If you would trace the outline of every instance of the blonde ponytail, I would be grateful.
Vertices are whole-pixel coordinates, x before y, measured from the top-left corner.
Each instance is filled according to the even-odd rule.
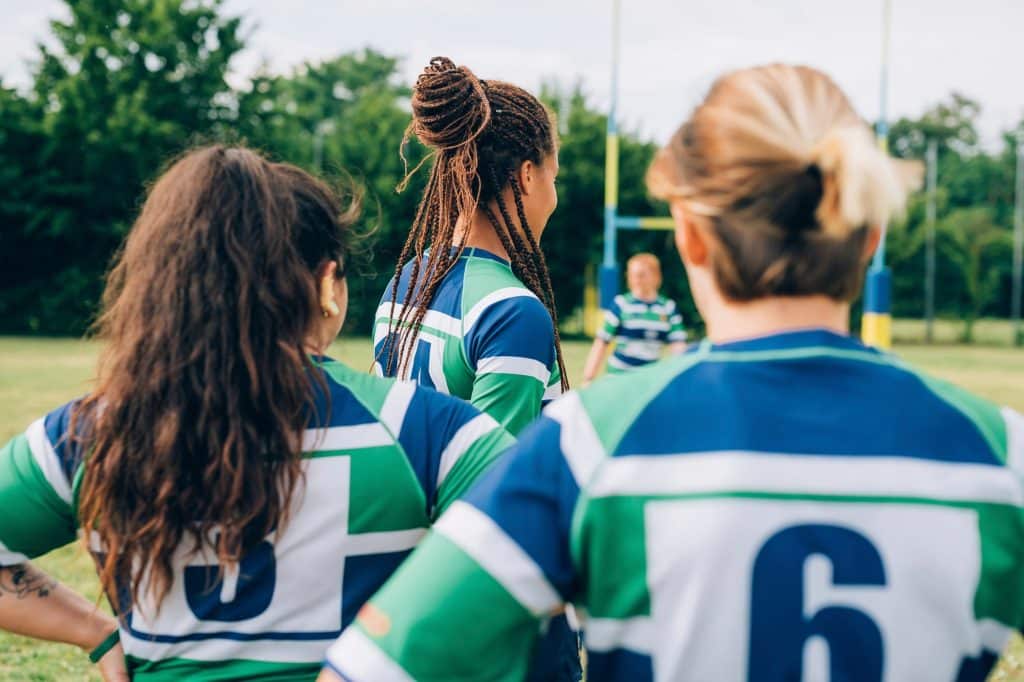
[[[847,236],[852,230],[865,225],[876,227],[883,225],[896,213],[902,210],[906,197],[906,191],[889,157],[879,150],[866,125],[856,127],[848,126],[833,129],[817,143],[811,154],[811,161],[821,170],[823,181],[823,195],[816,214],[821,229],[827,235],[839,238]]]
[[[919,184],[919,168],[896,162],[877,147],[869,128],[855,112],[846,96],[826,74],[808,67],[776,64],[733,72],[718,79],[702,103],[655,158],[648,172],[648,189],[655,197],[682,202],[686,209],[721,247],[712,252],[712,267],[724,294],[733,299],[748,300],[765,296],[823,294],[839,300],[852,300],[859,292],[863,277],[868,230],[882,226],[903,207],[908,192]]]

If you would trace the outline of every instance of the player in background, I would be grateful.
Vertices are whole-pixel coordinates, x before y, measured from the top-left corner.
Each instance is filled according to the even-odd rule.
[[[446,395],[354,371],[325,355],[345,319],[348,297],[345,275],[359,202],[344,207],[330,188],[293,166],[269,162],[250,150],[215,146],[192,151],[172,165],[153,187],[107,282],[99,328],[105,343],[93,392],[44,416],[0,451],[0,629],[92,648],[107,680],[126,678],[125,659],[133,680],[315,680],[328,645],[424,535],[433,518],[513,440],[493,419]],[[29,560],[72,541],[82,527],[120,624],[98,616],[90,603],[44,576]]]
[[[596,377],[605,358],[610,344],[615,343],[614,351],[607,361],[607,373],[615,373],[643,366],[660,359],[666,346],[671,354],[682,353],[686,347],[686,336],[682,318],[674,301],[658,293],[662,282],[661,267],[657,257],[650,253],[637,253],[628,259],[626,280],[629,292],[615,297],[609,310],[605,311],[603,326],[598,331],[584,367],[583,380],[587,385]]]
[[[327,661],[349,680],[520,680],[534,620],[571,602],[584,612],[589,680],[759,681],[816,680],[981,682],[1024,617],[1024,416],[913,370],[891,355],[866,347],[849,334],[850,304],[858,295],[883,225],[904,200],[909,179],[875,144],[870,131],[833,80],[811,68],[774,65],[735,71],[722,77],[654,161],[648,176],[650,190],[670,203],[678,246],[708,338],[696,347],[667,361],[602,380],[553,404],[507,455],[443,516],[425,542],[331,649]]]
[[[432,151],[434,157],[426,188],[392,279],[384,293],[375,320],[374,339],[377,369],[385,375],[408,378],[469,401],[515,434],[539,415],[542,403],[559,395],[567,385],[558,337],[555,305],[546,263],[538,242],[557,203],[555,180],[558,170],[557,138],[551,115],[531,93],[509,83],[479,79],[471,70],[442,57],[433,58],[413,87],[411,134]]]

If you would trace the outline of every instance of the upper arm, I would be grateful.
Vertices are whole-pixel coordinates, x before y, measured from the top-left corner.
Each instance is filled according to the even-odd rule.
[[[518,443],[462,499],[451,506],[422,544],[362,612],[358,620],[328,652],[328,661],[351,680],[379,679],[384,671],[397,668],[413,679],[523,679],[540,620],[561,608],[576,590],[578,581],[570,558],[569,541],[572,514],[580,491],[559,448],[560,425],[545,417],[528,429]]]
[[[75,540],[77,525],[72,505],[72,483],[75,469],[80,463],[76,447],[67,440],[67,428],[73,402],[32,423],[24,433],[15,437],[0,450],[0,510],[18,510],[18,513],[0,513],[0,566],[18,564]]]
[[[602,324],[597,333],[597,338],[606,342],[611,342],[618,332],[621,321],[621,312],[618,297],[616,297],[609,308],[604,311]]]
[[[533,296],[524,295],[501,300],[487,307],[477,318],[473,319],[464,340],[467,359],[474,374],[473,388],[470,400],[474,406],[493,417],[512,434],[516,434],[540,413],[543,397],[556,364],[554,333],[551,317],[541,302]]]
[[[409,458],[424,490],[431,516],[435,516],[463,493],[514,441],[495,419],[478,411],[464,401],[407,382],[397,383],[393,390],[410,392],[409,402],[399,435],[399,443]]]

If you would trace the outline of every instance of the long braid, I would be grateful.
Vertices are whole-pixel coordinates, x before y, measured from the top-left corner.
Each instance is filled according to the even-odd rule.
[[[388,334],[378,357],[385,356],[388,374],[396,370],[401,377],[408,372],[419,331],[440,285],[463,254],[470,230],[464,229],[456,243],[455,232],[460,220],[470,220],[478,208],[482,209],[507,252],[513,273],[536,295],[551,315],[563,390],[569,387],[561,348],[555,300],[546,263],[526,218],[516,171],[526,159],[540,165],[555,149],[556,140],[550,115],[535,97],[510,83],[480,80],[465,66],[458,67],[447,57],[435,57],[417,80],[412,99],[413,119],[402,142],[403,158],[406,143],[412,134],[435,152],[429,178],[398,262],[392,284]],[[402,308],[396,312],[402,269],[412,260]],[[514,220],[502,194],[511,185],[517,216]],[[406,186],[417,165],[398,186],[399,192]],[[497,213],[487,203],[494,200]]]

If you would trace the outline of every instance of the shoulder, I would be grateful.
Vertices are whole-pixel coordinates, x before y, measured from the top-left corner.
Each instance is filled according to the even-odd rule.
[[[491,282],[492,286],[471,293],[468,288],[463,302],[463,329],[467,336],[483,334],[495,331],[496,327],[505,329],[514,322],[516,331],[525,335],[538,335],[543,338],[553,337],[553,327],[551,317],[544,305],[533,292],[512,276],[507,281]]]
[[[76,413],[82,399],[76,399],[53,410],[31,423],[23,434],[15,437],[7,446],[15,460],[21,460],[19,466],[35,469],[58,496],[66,503],[71,503],[73,482],[84,459],[86,446],[83,442],[88,435],[89,425],[85,418],[78,419]]]
[[[569,392],[549,405],[544,412],[545,416],[561,425],[561,441],[566,457],[578,480],[588,481],[604,459],[616,456],[619,444],[640,415],[659,399],[667,386],[701,360],[694,354],[684,354],[625,373],[606,375],[587,388]]]
[[[961,424],[947,420],[936,420],[935,427],[946,430],[961,429],[974,430],[981,438],[993,456],[1001,462],[1014,463],[1024,473],[1024,418],[1017,412],[1007,407],[1002,407],[946,380],[940,379],[906,364],[893,355],[881,354],[894,368],[919,382],[927,392],[962,418]]]

